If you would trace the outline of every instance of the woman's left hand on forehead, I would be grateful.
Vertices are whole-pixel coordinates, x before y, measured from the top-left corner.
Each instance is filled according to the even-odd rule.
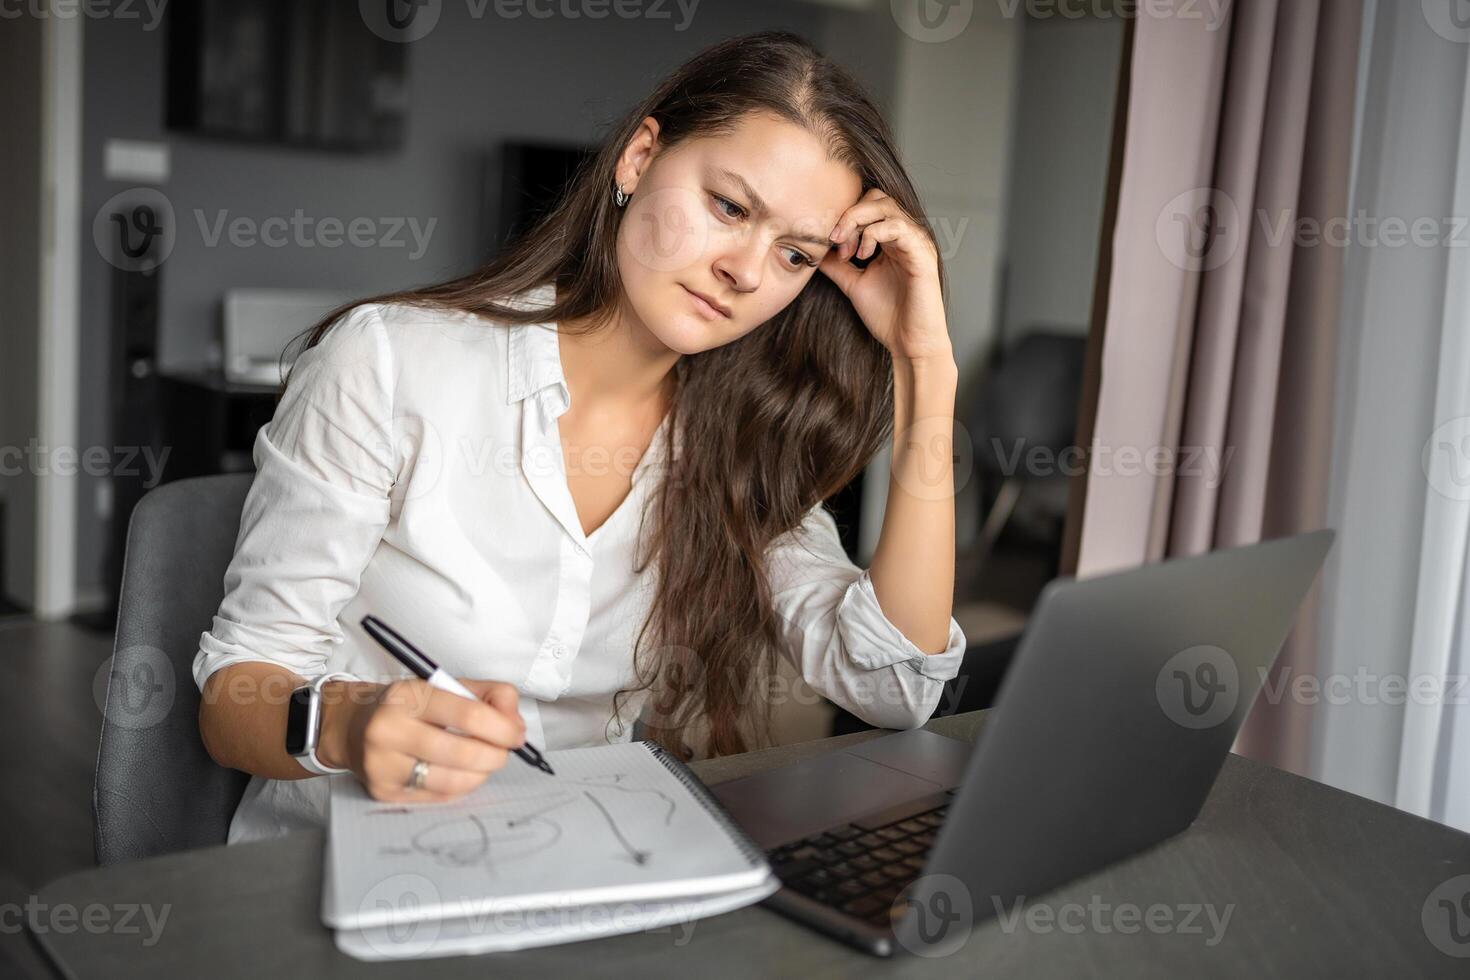
[[[896,200],[874,187],[842,215],[832,232],[834,243],[817,267],[843,291],[870,332],[895,356],[915,360],[934,357],[953,358],[944,312],[936,246],[923,227],[901,209]],[[883,250],[862,270],[848,262],[850,258],[868,259],[880,242]]]

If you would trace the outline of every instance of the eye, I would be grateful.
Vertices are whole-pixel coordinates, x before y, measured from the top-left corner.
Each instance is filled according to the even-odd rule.
[[[736,218],[744,217],[745,212],[743,208],[731,201],[716,194],[710,194],[716,206],[725,217]],[[725,210],[724,205],[728,205],[735,210],[734,213]]]
[[[744,217],[746,213],[744,208],[718,194],[711,192],[710,196],[719,212],[728,218],[740,219]],[[804,267],[816,268],[820,264],[797,249],[787,249],[788,263],[788,268],[795,270]],[[726,210],[726,205],[735,211]],[[789,256],[795,256],[794,261]]]
[[[800,251],[795,249],[787,249],[788,256],[795,256],[796,261],[792,264],[792,268],[798,268],[805,267],[816,268],[819,264]]]

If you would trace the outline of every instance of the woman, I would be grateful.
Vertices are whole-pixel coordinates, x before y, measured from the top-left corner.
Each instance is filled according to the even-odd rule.
[[[438,802],[469,792],[507,762],[507,752],[527,741],[546,750],[625,739],[646,706],[649,736],[688,756],[697,730],[709,755],[742,751],[764,732],[775,656],[786,656],[815,690],[875,725],[908,729],[927,721],[966,644],[951,614],[955,544],[951,437],[957,373],[944,315],[940,258],[884,121],[857,83],[796,35],[769,32],[718,43],[677,70],[625,119],[579,173],[559,208],[487,268],[446,283],[358,302],[333,312],[311,331],[272,420],[256,437],[257,474],[247,498],[222,605],[194,663],[204,741],[216,762],[254,775],[231,826],[232,843],[323,822],[328,791],[317,773],[350,770],[377,799]],[[852,565],[821,502],[859,474],[892,433],[894,454],[886,515],[871,570]],[[476,702],[427,687],[375,646],[358,624],[370,612],[386,620],[474,690]],[[316,749],[288,755],[283,743],[292,693],[320,704]]]

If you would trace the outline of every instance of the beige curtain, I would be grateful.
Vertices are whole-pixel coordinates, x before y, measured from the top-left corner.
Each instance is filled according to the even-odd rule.
[[[1078,576],[1249,543],[1325,525],[1337,315],[1344,247],[1330,244],[1346,213],[1361,0],[1239,0],[1219,30],[1200,19],[1140,16],[1136,29],[1098,388],[1077,565]],[[1307,709],[1258,701],[1237,745],[1238,750],[1299,773],[1307,768]],[[1278,661],[1277,671],[1310,672],[1314,665],[1316,589]]]

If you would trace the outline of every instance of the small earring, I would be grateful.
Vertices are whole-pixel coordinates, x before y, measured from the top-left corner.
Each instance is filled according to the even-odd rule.
[[[624,192],[620,183],[615,184],[615,191],[614,198],[616,206],[620,208],[624,206],[629,199],[629,195]]]

